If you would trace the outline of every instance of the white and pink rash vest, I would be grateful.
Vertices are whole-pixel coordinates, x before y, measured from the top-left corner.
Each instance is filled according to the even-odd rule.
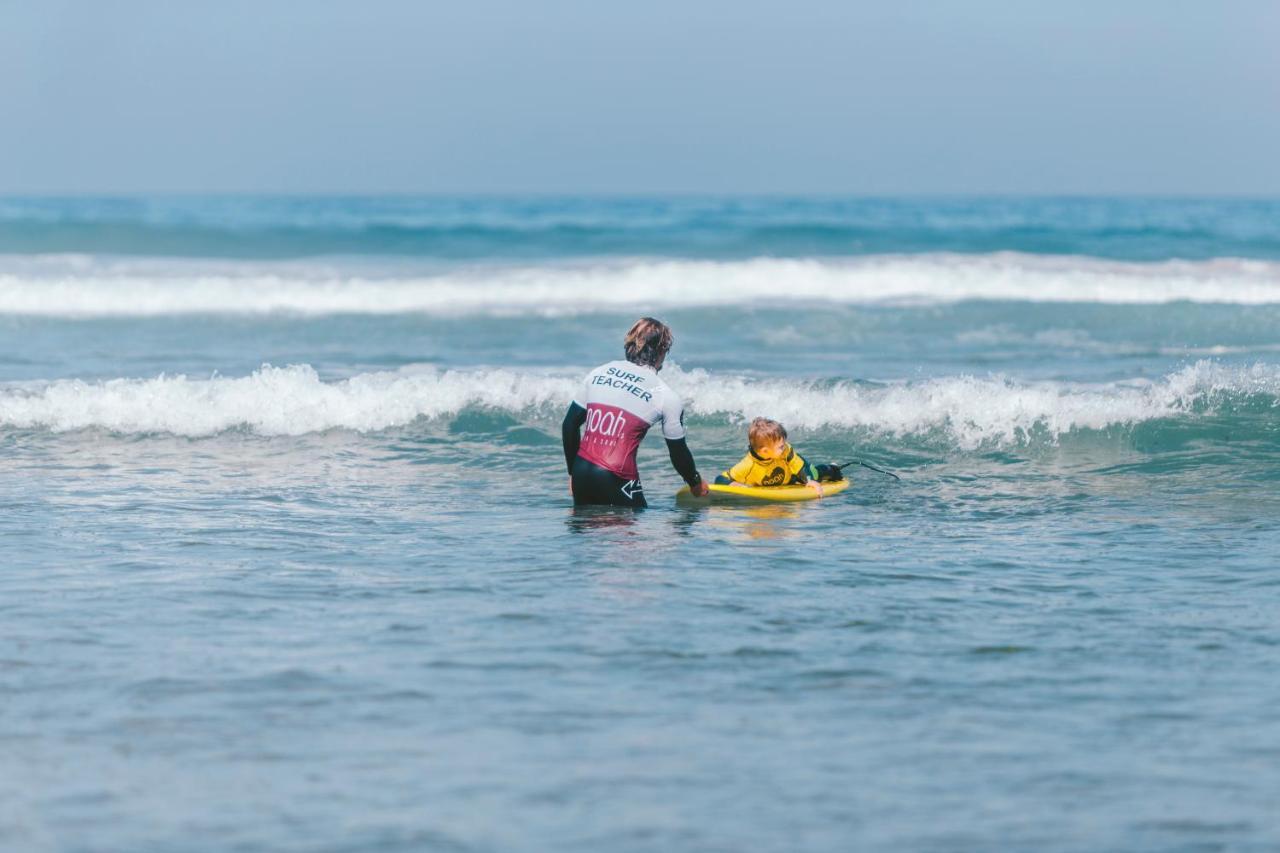
[[[639,444],[651,426],[661,420],[663,436],[672,441],[686,436],[682,421],[683,402],[658,376],[653,368],[619,360],[604,364],[590,373],[574,402],[588,411],[578,452],[579,456],[628,480],[638,480],[636,457]]]

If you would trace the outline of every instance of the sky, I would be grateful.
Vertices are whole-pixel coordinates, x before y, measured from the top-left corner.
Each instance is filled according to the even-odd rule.
[[[1280,3],[1275,0],[918,0],[913,2],[698,0],[468,0],[445,4],[423,0],[222,0],[206,3],[141,0],[0,0],[0,193],[74,194],[196,192],[339,193],[717,193],[1280,195]]]

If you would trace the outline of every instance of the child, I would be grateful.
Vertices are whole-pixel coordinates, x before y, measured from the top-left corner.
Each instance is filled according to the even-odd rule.
[[[787,432],[781,423],[765,418],[755,418],[749,428],[749,452],[740,462],[718,476],[715,482],[721,485],[771,486],[802,484],[814,489],[821,497],[822,487],[819,481],[837,481],[843,479],[839,467],[832,465],[811,465],[787,443]]]

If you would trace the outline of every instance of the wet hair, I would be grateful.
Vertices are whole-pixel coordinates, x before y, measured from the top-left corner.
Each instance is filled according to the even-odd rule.
[[[624,338],[624,349],[626,360],[634,364],[650,366],[656,370],[660,368],[674,341],[670,328],[653,317],[643,317],[634,324]]]
[[[766,444],[787,440],[787,431],[781,423],[767,418],[757,417],[751,422],[748,433],[750,447],[756,451]]]

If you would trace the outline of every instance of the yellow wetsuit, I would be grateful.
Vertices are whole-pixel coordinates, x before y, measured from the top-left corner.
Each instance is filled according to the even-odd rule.
[[[786,444],[780,458],[765,461],[752,450],[738,463],[717,477],[716,483],[726,484],[731,481],[751,486],[770,486],[804,484],[810,479],[819,479],[819,471],[804,460],[790,445]]]

